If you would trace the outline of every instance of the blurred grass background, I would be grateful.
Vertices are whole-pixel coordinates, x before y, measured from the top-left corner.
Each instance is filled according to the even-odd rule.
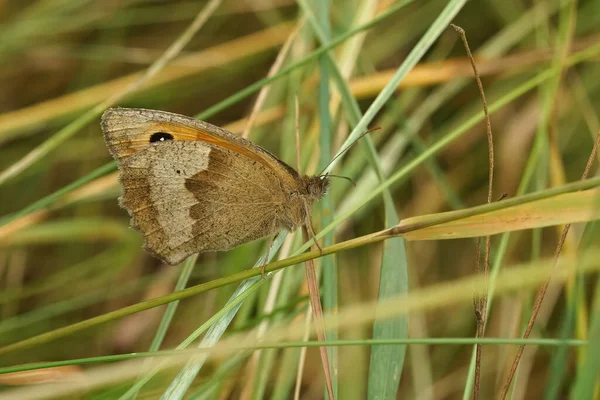
[[[329,0],[324,2],[283,0],[245,1],[224,0],[180,54],[141,88],[116,105],[161,109],[202,118],[242,134],[251,115],[255,117],[248,137],[295,166],[294,99],[298,96],[302,169],[315,174],[334,153],[448,2],[444,1]],[[97,178],[88,175],[111,161],[96,117],[29,167],[0,183],[0,215],[7,218],[83,177],[88,183],[0,226],[0,347],[174,291],[182,267],[167,267],[142,251],[140,234],[128,228],[128,214],[117,206],[119,189],[114,169]],[[570,53],[595,48],[600,42],[600,2],[596,1],[493,0],[467,3],[452,21],[464,28],[476,58],[489,104],[515,91],[531,78],[552,67],[565,69],[559,79],[548,79],[492,114],[496,156],[494,196],[528,193],[579,179],[600,128],[597,110],[600,102],[598,50],[574,66],[566,62]],[[202,1],[124,0],[120,1],[40,0],[36,1],[0,1],[0,171],[7,171],[57,132],[124,87],[165,52],[207,3]],[[371,134],[381,173],[387,176],[407,165],[482,108],[466,53],[455,31],[447,27],[369,125],[383,128]],[[403,219],[486,203],[488,150],[484,122],[480,122],[390,187],[392,204],[379,198],[352,213],[326,241],[339,242],[386,228],[395,217]],[[406,242],[406,260],[385,257],[405,244],[366,246],[324,258],[322,292],[325,310],[336,310],[379,298],[381,270],[407,267],[409,292],[474,274],[475,241],[466,240]],[[209,359],[188,392],[188,398],[292,398],[302,349],[291,348],[239,353],[227,359]],[[0,367],[149,350],[166,308],[158,307],[1,357]],[[391,364],[399,368],[397,398],[440,399],[470,398],[471,344],[412,344]],[[250,295],[225,334],[268,330],[272,324],[303,320],[309,308],[302,265],[285,269]],[[559,399],[571,397],[586,365],[585,347],[540,347],[527,351],[511,395],[513,399]],[[536,337],[587,339],[598,317],[598,276],[588,275],[551,287],[534,332]],[[356,188],[336,179],[324,207],[314,207],[316,231],[359,202],[379,184],[365,147],[357,144],[334,171],[357,181]],[[377,374],[370,372],[371,347],[366,343],[333,351],[338,398],[372,398]],[[499,235],[492,240],[492,262],[502,266],[551,257],[560,231],[555,227]],[[408,338],[474,337],[476,326],[471,303],[410,314]],[[236,288],[230,285],[181,301],[160,348],[171,349],[222,308]],[[494,301],[486,331],[488,337],[519,338],[531,311],[536,288],[503,295]],[[249,269],[266,248],[258,241],[225,253],[201,255],[191,273],[187,287]],[[484,347],[482,398],[492,398],[502,385],[516,346],[490,345]],[[317,348],[308,348],[300,379],[301,399],[323,398],[323,372]],[[374,26],[343,42],[329,53],[337,63],[348,92],[344,95],[334,83],[336,73],[323,55],[291,68],[322,45],[378,17],[383,16]],[[79,365],[0,380],[0,389],[84,376],[89,366]],[[257,94],[211,108],[266,77],[279,57],[284,75],[271,84],[260,107],[253,112]],[[563,252],[572,254],[599,246],[597,223],[574,225]],[[138,398],[159,398],[179,370],[171,367],[159,373],[139,390]],[[136,380],[132,379],[77,393],[70,398],[120,398]],[[373,335],[372,324],[337,332],[340,339],[368,340]],[[313,10],[324,31],[316,34],[306,7]],[[283,251],[299,247],[300,238],[289,236]],[[358,105],[353,114],[348,93]]]

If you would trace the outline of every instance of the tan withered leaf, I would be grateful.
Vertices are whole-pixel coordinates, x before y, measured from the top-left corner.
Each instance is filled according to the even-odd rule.
[[[0,385],[17,386],[41,384],[53,382],[85,382],[85,376],[80,367],[73,365],[68,366],[63,366],[41,369],[8,373],[0,375]]]
[[[583,191],[564,194],[536,201],[509,207],[484,214],[468,217],[405,233],[404,237],[409,240],[432,240],[464,238],[486,236],[506,232],[552,226],[570,223],[587,222],[600,219],[600,189]],[[427,223],[451,215],[457,211],[440,213],[409,218],[402,221],[399,226]]]

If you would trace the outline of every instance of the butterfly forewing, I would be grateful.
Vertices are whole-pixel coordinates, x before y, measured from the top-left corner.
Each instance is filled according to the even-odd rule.
[[[144,233],[146,249],[169,264],[177,264],[193,253],[208,251],[224,251],[243,243],[275,233],[280,228],[278,219],[284,212],[283,208],[297,179],[269,153],[231,133],[193,119],[168,113],[133,109],[111,109],[103,117],[103,128],[108,146],[120,165],[122,190],[121,205],[128,210],[132,218],[132,225]]]

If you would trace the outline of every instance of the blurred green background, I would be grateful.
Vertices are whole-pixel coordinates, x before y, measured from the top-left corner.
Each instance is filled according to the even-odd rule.
[[[439,35],[368,125],[382,128],[370,134],[374,154],[361,143],[345,154],[334,173],[351,177],[357,187],[336,179],[327,200],[312,212],[317,232],[346,210],[354,210],[324,242],[341,242],[389,227],[393,220],[485,204],[488,184],[488,148],[484,121],[479,122],[417,164],[411,165],[483,107],[461,39],[451,27],[436,24],[448,1],[326,0],[285,0],[243,1],[223,0],[182,50],[148,81],[113,105],[159,109],[199,117],[240,134],[248,127],[248,137],[295,167],[295,97],[299,103],[300,149],[303,173],[317,173],[337,150],[428,29],[438,29]],[[0,347],[174,291],[183,267],[165,266],[142,250],[142,235],[128,227],[129,216],[116,202],[120,192],[116,171],[110,163],[94,107],[123,91],[177,40],[209,2],[168,0],[58,0],[0,1],[0,297]],[[557,186],[580,178],[599,130],[600,1],[489,0],[467,2],[450,21],[465,29],[490,105],[507,95],[520,94],[491,115],[495,144],[494,200]],[[475,240],[405,242],[395,239],[391,243],[364,246],[323,258],[321,293],[326,312],[377,300],[380,290],[380,271],[388,271],[393,293],[400,294],[469,276],[475,272]],[[383,371],[395,368],[397,389],[377,397],[377,386],[395,382],[375,371],[369,343],[338,348],[331,354],[338,398],[458,399],[471,397],[472,344],[428,344],[396,346]],[[160,349],[172,349],[223,307],[236,288],[235,283],[182,300],[171,321],[164,321],[164,305],[0,356],[0,367],[145,351],[155,342],[158,326],[167,330]],[[187,391],[187,398],[293,398],[302,349],[290,347],[208,360]],[[528,347],[510,395],[514,399],[571,399],[581,382],[593,388],[595,375],[585,376],[592,355],[579,346]],[[284,270],[249,295],[225,336],[304,320],[309,302],[302,264]],[[534,337],[587,339],[594,331],[599,292],[597,275],[585,275],[551,286],[534,330]],[[473,338],[477,327],[471,302],[411,314],[405,338]],[[553,256],[560,226],[498,235],[492,239],[492,263],[500,267]],[[211,281],[251,268],[267,246],[261,240],[224,253],[200,255],[185,286]],[[500,296],[494,302],[487,323],[486,337],[519,338],[533,307],[534,287]],[[483,349],[481,398],[493,398],[502,386],[517,346],[489,345]],[[29,375],[0,375],[0,397],[16,388],[81,378],[99,365],[75,365],[38,371]],[[299,378],[301,399],[325,397],[323,371],[317,347],[311,347]],[[48,398],[119,398],[136,383],[137,366],[132,377],[64,395],[45,392]],[[600,247],[597,223],[574,225],[562,251],[571,254]],[[181,368],[173,367],[161,371],[137,393],[139,398],[160,398]],[[353,209],[380,184],[372,166],[375,153],[384,178],[406,168],[406,174],[390,186],[387,206],[385,195]],[[338,331],[339,339],[367,340],[373,337],[373,324]],[[355,33],[330,50],[338,71],[318,48],[376,19],[372,27]],[[521,93],[522,84],[554,68],[562,71]],[[286,72],[261,90],[252,84],[280,71]],[[299,248],[301,239],[289,236],[283,251]],[[589,51],[575,64],[570,55]],[[401,317],[393,329],[407,329]],[[64,194],[60,190],[73,184],[77,187]]]

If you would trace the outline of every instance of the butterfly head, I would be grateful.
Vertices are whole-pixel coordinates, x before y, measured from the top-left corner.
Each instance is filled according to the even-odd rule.
[[[329,177],[325,175],[319,176],[305,176],[305,189],[307,197],[312,201],[317,201],[324,197],[329,187],[330,181]]]

